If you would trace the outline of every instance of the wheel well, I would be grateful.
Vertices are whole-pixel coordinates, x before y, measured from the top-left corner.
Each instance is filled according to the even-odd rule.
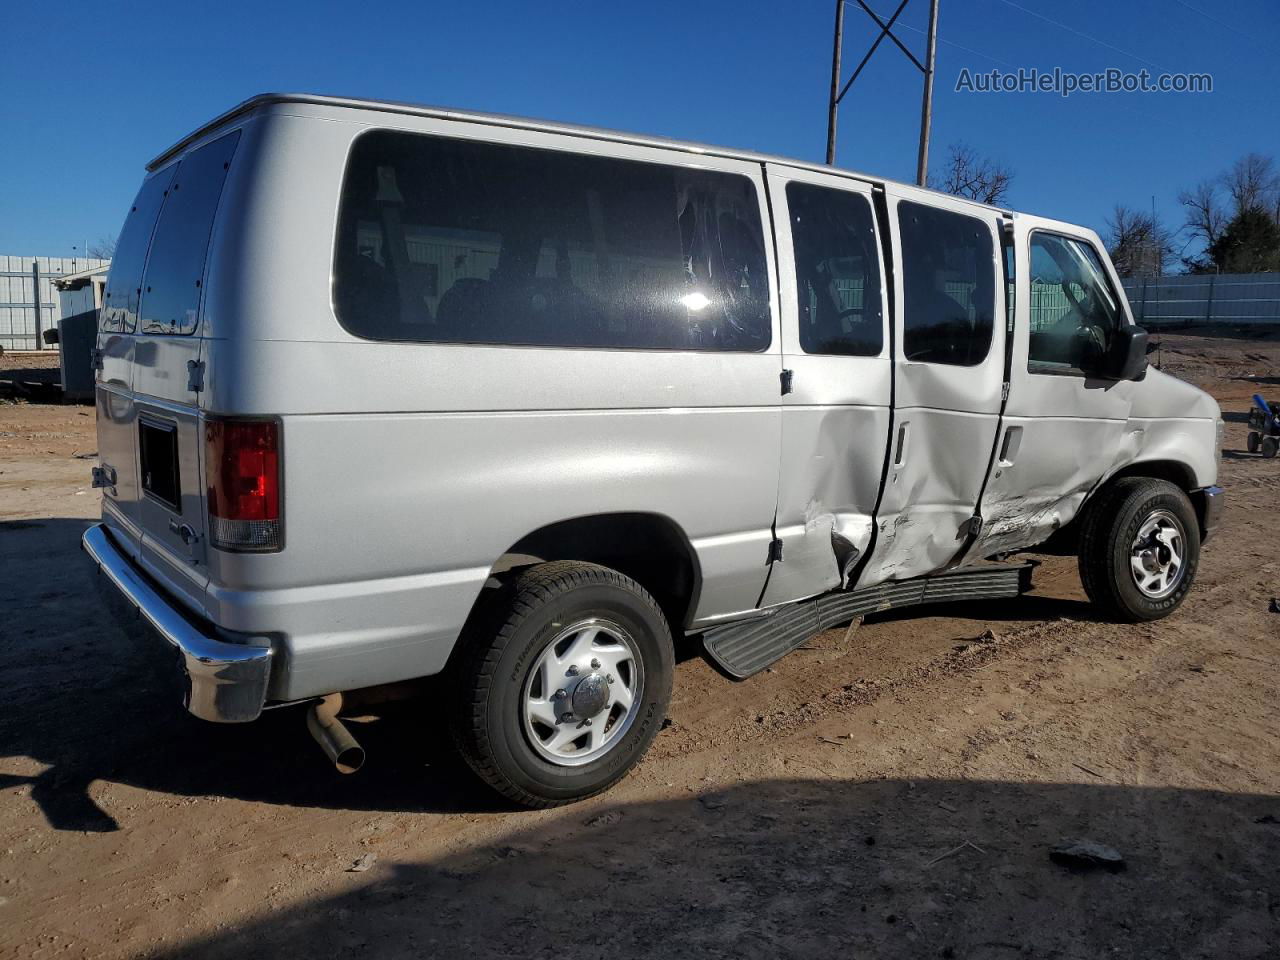
[[[1118,471],[1097,487],[1086,501],[1080,513],[1082,517],[1091,503],[1096,501],[1098,494],[1118,480],[1130,477],[1140,477],[1165,480],[1187,493],[1196,513],[1202,536],[1205,532],[1205,517],[1206,505],[1203,493],[1198,490],[1194,472],[1190,467],[1183,463],[1171,460],[1154,460],[1133,463]],[[1074,521],[1070,526],[1077,526]]]
[[[1170,460],[1139,461],[1129,465],[1112,475],[1098,488],[1099,490],[1122,478],[1131,477],[1146,477],[1165,480],[1174,484],[1188,494],[1196,488],[1194,471],[1185,464]]]
[[[688,623],[696,606],[701,581],[697,556],[683,530],[671,519],[661,515],[644,513],[615,513],[574,518],[548,525],[530,533],[511,546],[491,569],[494,575],[531,563],[558,560],[574,560],[596,563],[616,570],[635,580],[651,594],[663,610],[678,635]]]
[[[1186,464],[1170,460],[1152,460],[1132,463],[1111,475],[1095,487],[1086,498],[1080,509],[1070,522],[1057,531],[1042,545],[1036,548],[1044,553],[1070,555],[1077,552],[1079,532],[1086,516],[1092,505],[1098,502],[1100,494],[1121,479],[1132,477],[1143,477],[1168,481],[1188,493],[1195,509],[1203,533],[1204,526],[1204,497],[1197,495],[1194,472]]]

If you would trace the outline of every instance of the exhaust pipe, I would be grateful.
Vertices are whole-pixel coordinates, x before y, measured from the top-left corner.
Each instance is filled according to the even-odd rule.
[[[309,708],[306,719],[308,730],[341,774],[350,774],[357,772],[365,762],[365,752],[338,717],[343,701],[341,692],[326,696]]]

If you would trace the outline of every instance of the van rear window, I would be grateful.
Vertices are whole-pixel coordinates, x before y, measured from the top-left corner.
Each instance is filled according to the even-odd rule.
[[[136,326],[143,269],[157,218],[175,169],[170,167],[155,174],[145,181],[133,203],[120,234],[110,268],[103,298],[103,305],[100,315],[100,330],[110,333],[132,332]]]
[[[240,135],[237,131],[191,152],[180,163],[167,190],[147,260],[139,311],[142,333],[188,335],[195,332],[206,257],[214,219],[226,174]]]
[[[744,176],[605,157],[377,130],[356,139],[342,188],[333,282],[333,303],[342,326],[359,337],[384,340],[688,350],[758,351],[770,343],[770,299],[758,198],[753,183]]]

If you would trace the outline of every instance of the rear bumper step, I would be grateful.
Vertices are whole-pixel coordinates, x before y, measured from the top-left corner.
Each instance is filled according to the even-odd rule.
[[[269,682],[272,650],[266,638],[249,637],[247,643],[234,643],[218,638],[194,622],[151,584],[114,542],[102,523],[90,527],[82,536],[82,546],[114,588],[113,593],[145,621],[177,654],[187,682],[183,703],[188,712],[201,719],[216,722],[246,722],[257,718],[263,709]]]
[[[888,582],[871,587],[833,593],[782,607],[763,617],[716,627],[703,635],[704,648],[713,661],[732,677],[744,679],[764,669],[821,631],[869,613],[931,603],[1015,597],[1030,589],[1033,563],[977,566],[900,582]]]

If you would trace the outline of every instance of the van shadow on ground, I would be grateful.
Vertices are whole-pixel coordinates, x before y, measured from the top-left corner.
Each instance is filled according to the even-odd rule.
[[[175,950],[172,957],[231,958],[324,955],[609,958],[652,957],[1061,957],[1271,957],[1280,936],[1280,798],[1184,790],[991,782],[805,781],[756,783],[675,801],[567,810],[554,820],[499,844],[424,863],[378,863],[342,894],[292,908],[269,911],[260,920]],[[1050,861],[1049,846],[1080,835],[1117,847],[1128,861],[1124,872],[1074,871]]]
[[[286,910],[265,908],[260,920],[173,951],[173,957],[326,956],[363,949],[371,956],[738,957],[1273,957],[1280,931],[1280,797],[1159,788],[981,782],[822,779],[753,783],[677,800],[570,808],[503,842],[434,861],[396,864],[386,856],[368,873],[350,875],[350,891]],[[106,621],[77,542],[84,520],[0,522],[0,673],[8,699],[0,717],[0,756],[12,772],[36,760],[49,768],[32,779],[7,772],[0,788],[27,784],[53,829],[106,831],[119,828],[85,793],[98,777],[179,795],[227,795],[256,801],[347,809],[444,810],[497,808],[484,791],[472,787],[434,728],[414,725],[414,713],[360,729],[373,759],[359,777],[336,778],[303,731],[300,717],[282,712],[255,725],[220,727],[192,721],[145,686],[146,660]],[[1078,835],[1106,843],[1126,854],[1129,869],[1119,874],[1071,872],[1047,859],[1050,844]]]
[[[488,792],[476,786],[450,748],[428,703],[397,705],[380,719],[350,725],[372,758],[363,772],[353,777],[338,776],[306,732],[303,712],[296,709],[273,710],[251,725],[215,725],[196,720],[182,711],[153,647],[132,643],[113,621],[94,584],[96,573],[78,543],[90,520],[50,519],[0,522],[0,676],[8,700],[0,715],[0,758],[30,758],[48,767],[34,778],[0,771],[0,790],[30,783],[31,796],[53,829],[108,832],[119,828],[114,819],[91,800],[86,789],[95,778],[180,796],[220,795],[267,802],[339,809],[420,810],[500,810]],[[9,772],[27,765],[19,761],[0,768]]]
[[[88,520],[50,519],[0,522],[0,566],[14,574],[0,579],[0,677],[9,699],[0,716],[0,757],[29,758],[48,767],[35,777],[0,771],[0,790],[30,784],[31,796],[53,829],[107,832],[119,829],[113,817],[94,803],[86,790],[94,780],[122,783],[179,796],[224,796],[276,804],[354,810],[457,812],[505,810],[507,805],[478,784],[449,745],[438,697],[380,708],[380,718],[349,724],[370,758],[358,776],[338,776],[306,732],[303,712],[295,708],[270,711],[252,725],[214,725],[193,719],[180,709],[174,692],[160,671],[156,648],[132,643],[113,621],[94,585],[96,574],[78,544]],[[1087,604],[1073,600],[1028,596],[995,604],[947,604],[875,615],[870,621],[925,615],[1025,620],[1092,617]],[[701,644],[682,643],[680,660],[699,655]]]

